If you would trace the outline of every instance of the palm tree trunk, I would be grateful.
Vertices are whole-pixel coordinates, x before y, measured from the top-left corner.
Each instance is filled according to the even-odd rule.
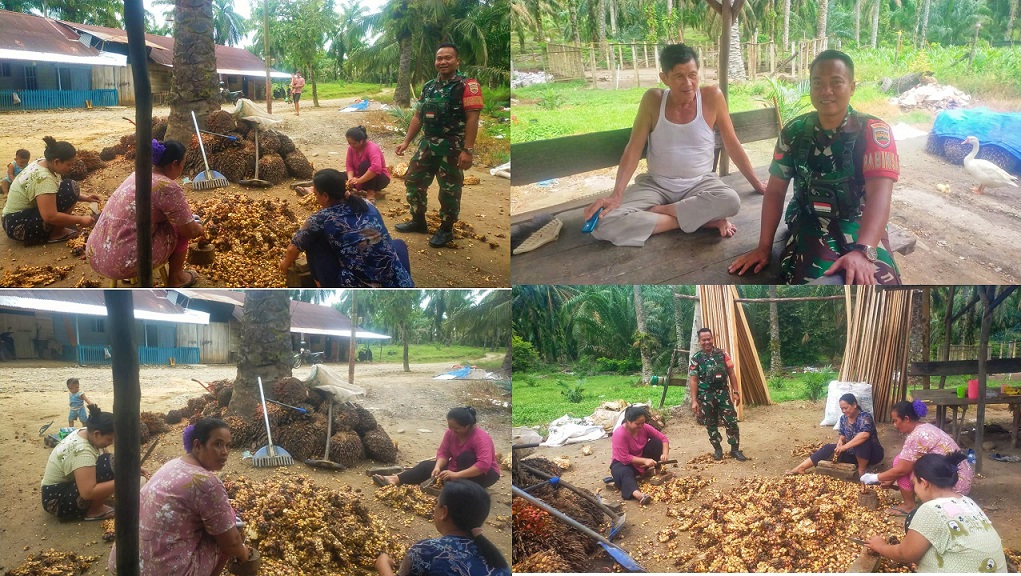
[[[922,11],[922,7],[916,5],[916,14],[915,25],[914,25],[912,42],[914,47],[919,48],[920,32],[921,19]]]
[[[791,6],[791,0],[784,0],[784,9],[783,44],[783,48],[786,50],[789,44],[790,16]]]
[[[924,47],[926,43],[928,25],[931,0],[925,0],[924,7],[924,11],[922,19],[922,24],[921,41],[920,46]]]
[[[730,79],[739,80],[747,80],[747,72],[744,65],[743,56],[741,48],[739,20],[735,15],[733,24],[731,28],[729,64],[728,66]],[[731,0],[732,5],[734,0]]]
[[[638,331],[639,345],[642,363],[642,379],[643,383],[649,382],[652,374],[652,370],[651,361],[649,357],[646,341],[648,337],[646,317],[643,298],[640,285],[633,285],[634,301]]]
[[[1010,3],[1010,8],[1006,31],[1005,36],[1005,40],[1009,41],[1012,40],[1013,32],[1013,28],[1016,20],[1019,7],[1021,7],[1021,0],[1015,0]]]
[[[503,359],[501,367],[501,372],[505,375],[509,377],[512,375],[512,345],[508,342],[504,359]]]
[[[212,111],[220,109],[217,93],[217,79],[212,10],[210,0],[178,0],[176,4],[174,30],[175,43],[174,54],[174,73],[172,77],[170,99],[171,108],[166,138],[188,143],[193,133],[193,127],[190,113],[194,111],[202,124],[206,115]]]
[[[580,36],[580,32],[578,24],[578,0],[568,0],[568,6],[569,10],[571,27],[573,28],[574,42],[575,46],[581,46]]]
[[[408,327],[406,324],[401,326],[401,332],[403,343],[403,366],[404,372],[410,372],[409,355]]]
[[[828,11],[828,0],[819,0],[818,5],[817,35],[816,38],[822,40],[822,49],[827,49],[827,33]]]
[[[856,47],[860,46],[861,15],[862,5],[862,0],[855,0],[854,16],[855,20],[855,34],[854,32],[855,45]]]
[[[611,33],[615,40],[618,38],[617,31],[617,4],[616,0],[607,0],[610,14]]]
[[[879,22],[881,4],[881,0],[874,0],[875,4],[873,10],[872,23],[871,46],[873,49],[877,47]]]
[[[285,290],[251,290],[246,293],[244,311],[241,322],[237,372],[233,387],[234,391],[226,415],[248,418],[253,414],[259,402],[257,377],[261,377],[265,388],[281,378],[290,377],[293,355],[291,348],[290,325],[290,300]]]
[[[412,57],[412,41],[411,34],[398,38],[400,53],[398,76],[398,80],[394,95],[394,101],[397,105],[405,108],[410,106],[411,61]]]
[[[783,365],[781,355],[780,334],[778,316],[778,303],[772,300],[769,304],[770,308],[769,312],[770,318],[770,377],[776,377],[781,374]],[[768,289],[769,298],[773,299],[777,298],[777,286],[771,284]]]

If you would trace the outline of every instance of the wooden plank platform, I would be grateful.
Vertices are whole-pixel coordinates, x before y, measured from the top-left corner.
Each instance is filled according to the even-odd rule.
[[[755,248],[760,230],[762,195],[755,192],[739,172],[722,178],[739,192],[742,204],[738,215],[731,219],[739,231],[733,238],[722,238],[716,230],[700,230],[690,234],[677,230],[652,236],[643,247],[618,247],[581,232],[584,207],[571,209],[557,215],[563,223],[559,240],[528,253],[511,257],[511,276],[513,284],[772,284],[779,277],[779,262],[774,258],[770,268],[757,274],[746,273],[743,277],[728,274],[727,268],[735,258]],[[786,229],[782,225],[775,236],[774,252],[783,245]],[[767,167],[755,171],[763,179],[768,177]],[[559,209],[551,208],[546,213],[558,213]],[[792,194],[789,190],[785,205]]]

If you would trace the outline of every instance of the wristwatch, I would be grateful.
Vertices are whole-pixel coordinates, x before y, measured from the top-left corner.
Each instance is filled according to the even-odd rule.
[[[875,263],[878,259],[878,253],[876,248],[865,244],[856,243],[852,245],[852,249],[857,251],[862,252],[869,261]]]
[[[474,156],[474,152],[475,154],[474,148],[465,148],[462,150]]]

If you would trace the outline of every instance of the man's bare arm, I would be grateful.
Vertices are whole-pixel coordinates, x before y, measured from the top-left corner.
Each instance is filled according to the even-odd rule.
[[[736,166],[756,191],[764,195],[766,187],[766,183],[758,179],[754,172],[753,166],[736,134],[729,112],[725,98],[718,87],[713,87],[713,94],[714,107],[716,111],[716,126],[719,130],[724,148]]]
[[[632,129],[629,141],[624,151],[618,168],[613,191],[609,197],[598,199],[585,210],[584,219],[588,220],[598,209],[603,208],[604,212],[608,212],[620,206],[624,192],[639,163],[650,133],[654,126],[655,118],[651,112],[658,110],[662,95],[661,89],[650,89],[644,95],[639,107]]]

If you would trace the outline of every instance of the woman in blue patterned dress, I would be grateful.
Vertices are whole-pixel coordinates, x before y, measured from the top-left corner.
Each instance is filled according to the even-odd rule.
[[[481,576],[510,576],[511,572],[507,561],[493,543],[481,535],[481,529],[490,511],[491,499],[487,490],[477,483],[465,480],[450,480],[444,484],[433,515],[433,523],[441,537],[419,541],[410,547],[396,572],[394,564],[387,554],[381,554],[374,563],[379,576]]]
[[[414,287],[408,265],[403,261],[377,209],[359,197],[350,195],[347,189],[347,175],[333,169],[323,169],[314,174],[312,192],[322,209],[311,215],[299,231],[294,235],[279,268],[284,274],[301,253],[305,251],[311,273],[318,286],[324,288],[347,287]]]
[[[837,444],[826,444],[787,474],[801,474],[824,460],[832,460],[834,454],[838,454],[838,462],[851,463],[857,466],[859,475],[864,474],[867,467],[880,463],[884,457],[884,451],[880,443],[873,416],[869,413],[861,410],[856,398],[853,394],[848,393],[840,396],[839,403],[842,414],[838,423],[839,435]]]

